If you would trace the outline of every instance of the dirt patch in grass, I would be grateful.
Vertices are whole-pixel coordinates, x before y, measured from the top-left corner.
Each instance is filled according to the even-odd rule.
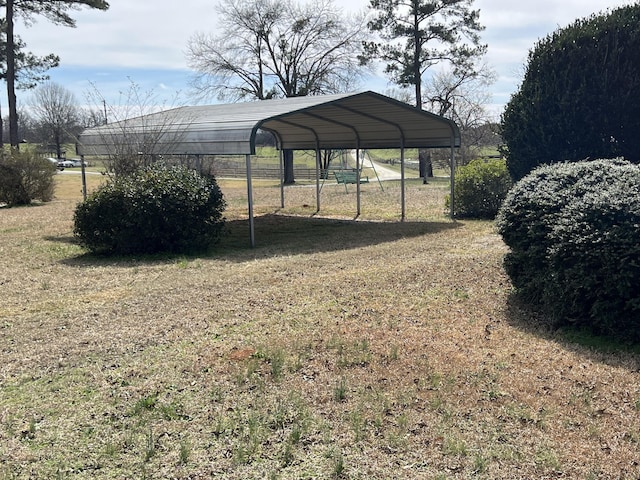
[[[256,191],[256,249],[248,248],[244,185],[222,184],[229,203],[230,234],[215,251],[198,257],[92,258],[73,242],[71,221],[77,198],[60,198],[44,206],[0,210],[1,254],[0,290],[0,479],[9,478],[534,478],[639,478],[640,382],[638,355],[620,348],[607,351],[583,347],[539,326],[545,323],[515,301],[501,264],[505,248],[490,222],[451,222],[442,214],[446,185],[409,185],[406,223],[392,222],[399,215],[398,188],[368,184],[363,190],[363,215],[354,222],[355,194],[325,184],[322,215],[315,215],[314,187],[287,187],[285,208],[280,208],[278,187],[260,186]]]

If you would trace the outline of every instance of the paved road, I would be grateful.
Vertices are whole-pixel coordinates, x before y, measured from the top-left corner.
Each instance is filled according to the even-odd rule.
[[[81,173],[81,169],[79,168],[75,169],[65,168],[64,170],[56,172],[59,174],[66,175],[73,174],[80,175]],[[102,173],[101,172],[89,171],[85,171],[86,175],[102,175]]]
[[[373,162],[369,156],[365,154],[363,159],[362,153],[360,160],[361,160],[363,168],[374,168],[380,180],[397,180],[401,179],[401,174],[397,171],[387,167],[377,162]],[[355,164],[356,151],[352,149],[351,154]]]

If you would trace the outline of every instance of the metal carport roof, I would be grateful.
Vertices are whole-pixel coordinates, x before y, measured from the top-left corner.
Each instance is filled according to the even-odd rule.
[[[322,149],[355,148],[358,143],[361,149],[406,148],[460,147],[460,133],[454,122],[383,95],[369,91],[364,93],[300,97],[229,104],[181,107],[85,130],[79,137],[78,153],[85,155],[102,155],[115,153],[114,146],[132,142],[145,149],[144,153],[201,155],[216,154],[255,154],[256,133],[261,129],[273,132],[281,149]]]
[[[376,149],[399,148],[404,159],[404,148],[451,148],[453,165],[453,148],[460,146],[460,132],[455,122],[374,92],[368,91],[362,93],[300,97],[229,104],[181,107],[88,129],[80,135],[76,151],[81,155],[108,155],[124,151],[163,155],[206,155],[225,154],[246,155],[251,244],[254,245],[250,158],[256,151],[256,137],[259,130],[268,131],[274,135],[279,149],[307,150],[336,149]],[[404,168],[402,174],[402,218],[404,218]],[[360,210],[360,185],[357,184],[358,214]],[[453,195],[453,167],[451,171],[452,199]]]

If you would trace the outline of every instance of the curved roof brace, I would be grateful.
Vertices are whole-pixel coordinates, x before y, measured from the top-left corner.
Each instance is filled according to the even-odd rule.
[[[313,118],[337,125],[342,126],[343,128],[352,130],[356,139],[357,143],[359,143],[360,135],[357,129],[352,125],[332,119],[307,111],[303,115],[309,116]]]

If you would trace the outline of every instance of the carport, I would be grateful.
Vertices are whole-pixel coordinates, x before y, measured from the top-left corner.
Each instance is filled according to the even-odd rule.
[[[316,189],[317,211],[320,211],[320,151],[327,149],[356,149],[356,172],[360,171],[360,150],[365,149],[399,149],[401,153],[401,220],[405,219],[405,178],[404,155],[406,148],[451,148],[451,199],[454,191],[454,148],[460,147],[460,132],[455,122],[374,92],[368,91],[363,93],[300,97],[229,104],[181,107],[85,130],[80,136],[77,148],[79,155],[115,155],[126,146],[128,150],[151,155],[245,155],[247,184],[250,239],[251,246],[255,246],[251,160],[256,151],[256,136],[259,130],[272,133],[280,150],[281,180],[281,203],[284,208],[283,161],[282,150],[314,150],[316,154]],[[360,215],[360,181],[356,185],[356,217]],[[453,201],[450,211],[453,217]]]

